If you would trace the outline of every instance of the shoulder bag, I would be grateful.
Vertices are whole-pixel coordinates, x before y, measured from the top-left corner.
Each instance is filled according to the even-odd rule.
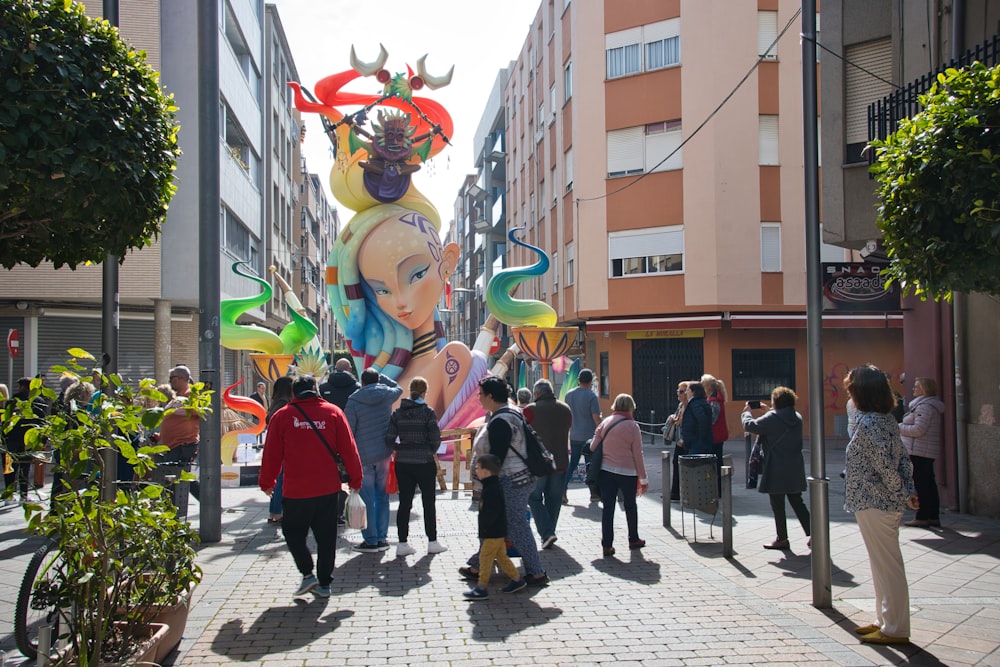
[[[342,483],[350,483],[350,478],[343,460],[329,444],[320,430],[318,429],[313,421],[299,405],[295,403],[290,404],[297,409],[310,424],[314,432],[323,443],[334,459],[337,465],[339,477]]]
[[[618,425],[627,419],[623,418],[611,424],[601,435],[601,439],[595,448],[591,446],[591,454],[590,463],[587,469],[586,481],[588,485],[596,485],[598,482],[599,474],[602,468],[603,458],[603,442],[609,433]]]

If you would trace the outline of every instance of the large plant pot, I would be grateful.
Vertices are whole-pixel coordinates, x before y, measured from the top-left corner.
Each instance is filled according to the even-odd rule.
[[[152,664],[154,660],[159,645],[167,635],[169,628],[164,624],[151,622],[148,626],[149,632],[148,637],[137,641],[134,653],[122,662],[108,662],[101,660],[100,667],[122,667],[129,665]],[[76,667],[78,663],[75,654],[64,663],[70,667]]]
[[[177,647],[183,636],[189,614],[191,598],[196,584],[192,582],[186,595],[175,604],[168,607],[160,608],[152,618],[152,622],[168,625],[168,630],[163,639],[158,643],[153,661],[155,663],[162,663],[167,656]]]

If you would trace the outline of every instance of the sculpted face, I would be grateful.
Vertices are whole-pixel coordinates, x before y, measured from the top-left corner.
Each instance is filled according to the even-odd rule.
[[[381,308],[392,318],[418,335],[433,329],[434,310],[439,300],[448,276],[457,264],[458,246],[452,243],[443,248],[438,235],[428,219],[414,211],[408,211],[383,222],[371,231],[359,250],[358,264],[361,275],[374,292]]]

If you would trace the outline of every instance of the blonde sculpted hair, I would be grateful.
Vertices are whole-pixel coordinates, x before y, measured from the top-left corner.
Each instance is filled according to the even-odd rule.
[[[426,379],[420,376],[416,376],[410,380],[409,387],[410,399],[415,400],[425,395],[428,389],[428,385]]]
[[[616,396],[612,406],[612,411],[625,412],[635,412],[636,404],[632,396],[628,394],[623,393]]]

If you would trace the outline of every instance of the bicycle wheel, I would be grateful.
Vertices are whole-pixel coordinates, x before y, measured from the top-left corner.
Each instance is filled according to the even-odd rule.
[[[47,581],[56,573],[61,553],[57,544],[52,541],[46,541],[36,551],[29,562],[20,586],[16,603],[14,625],[16,647],[26,657],[35,661],[38,654],[38,629],[44,626],[52,626],[51,641],[54,643],[59,635],[60,612],[58,607],[52,606],[41,608],[34,596],[35,589],[39,582]]]

